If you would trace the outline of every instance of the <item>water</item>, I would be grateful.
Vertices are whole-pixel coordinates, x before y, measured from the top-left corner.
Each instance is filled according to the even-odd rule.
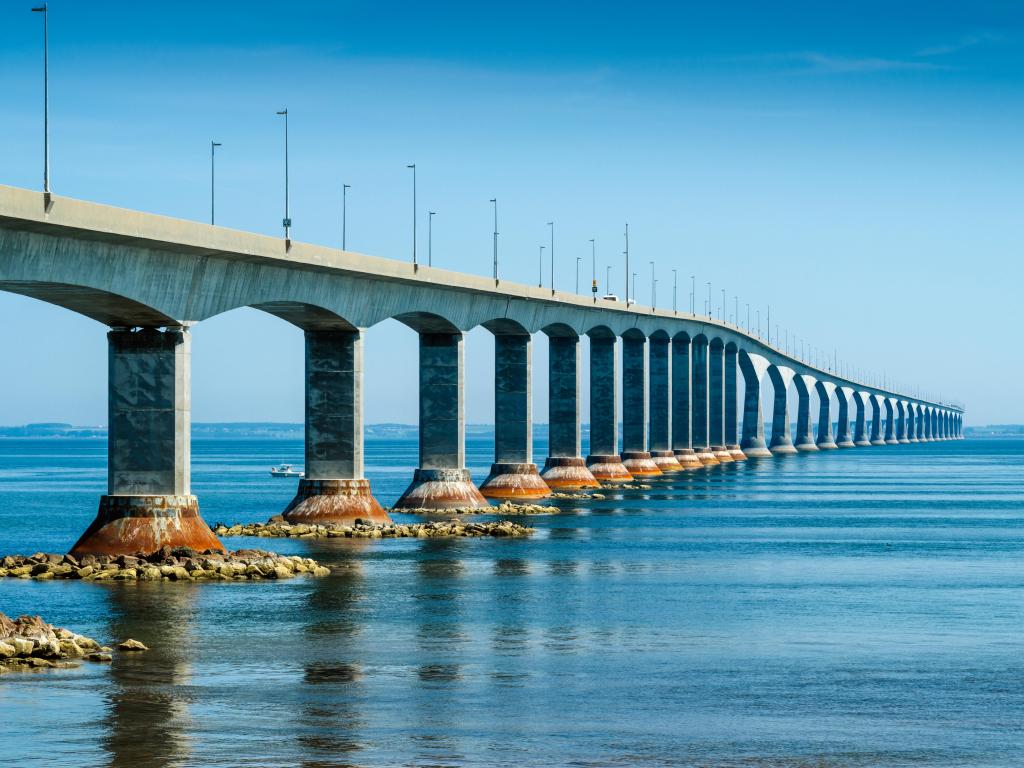
[[[1024,494],[1021,489],[1023,440],[976,440],[855,450],[730,465],[654,483],[653,490],[618,493],[603,501],[566,503],[562,515],[529,519],[539,532],[530,540],[258,541],[258,545],[307,554],[338,567],[331,577],[283,582],[185,584],[0,581],[0,611],[36,614],[106,642],[134,636],[152,646],[149,654],[117,656],[112,665],[0,678],[0,752],[11,765],[216,766],[478,765],[541,766],[992,766],[1019,765],[1024,744]],[[105,480],[103,440],[3,440],[0,448],[0,551],[64,551],[91,520]],[[295,482],[268,477],[269,464],[303,459],[299,441],[222,441],[194,442],[194,485],[207,521],[262,521],[288,502]],[[368,474],[381,501],[389,504],[402,492],[416,458],[413,442],[372,442],[367,445]],[[470,463],[479,479],[489,463],[490,444],[470,443]],[[235,548],[255,540],[226,540]]]

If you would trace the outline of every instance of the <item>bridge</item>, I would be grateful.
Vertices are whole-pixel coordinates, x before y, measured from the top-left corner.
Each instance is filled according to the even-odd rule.
[[[809,364],[731,324],[708,318],[470,275],[18,189],[0,185],[0,288],[67,308],[108,326],[108,491],[101,497],[97,517],[71,550],[74,554],[150,552],[164,545],[222,549],[204,521],[190,486],[190,326],[237,307],[254,307],[300,327],[305,334],[305,475],[284,515],[290,521],[351,523],[356,519],[388,520],[363,474],[362,331],[392,317],[410,327],[419,337],[419,465],[396,507],[446,509],[486,506],[488,498],[537,499],[556,489],[578,489],[725,462],[809,451],[962,438],[963,408],[868,385]],[[464,334],[479,325],[489,329],[495,341],[495,456],[489,477],[477,489],[466,468],[464,438]],[[549,338],[549,454],[540,472],[532,457],[531,337],[539,331]],[[580,432],[581,339],[590,345],[590,453],[583,457]],[[761,403],[763,386],[772,386],[772,430],[766,439]],[[788,389],[792,383],[797,391],[796,433],[791,435]],[[810,393],[815,392],[819,405],[815,430]],[[619,397],[623,410],[621,448],[618,430]]]

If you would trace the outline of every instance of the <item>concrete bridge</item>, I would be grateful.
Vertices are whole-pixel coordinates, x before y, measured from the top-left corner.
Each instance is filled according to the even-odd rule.
[[[703,318],[352,253],[196,223],[0,186],[0,288],[64,307],[109,325],[109,492],[101,498],[97,517],[72,550],[77,553],[128,553],[179,544],[201,549],[222,547],[202,520],[190,484],[190,325],[238,307],[256,307],[302,328],[305,334],[305,476],[285,514],[292,521],[386,520],[363,475],[362,330],[393,317],[419,333],[419,465],[397,507],[443,508],[485,506],[486,498],[541,498],[554,489],[577,489],[724,462],[806,451],[961,438],[963,409],[873,387],[814,367],[729,324]],[[495,454],[491,474],[478,490],[464,464],[464,334],[478,325],[489,329],[495,338]],[[549,336],[549,454],[540,473],[532,458],[531,335],[538,331]],[[581,341],[585,336],[590,346],[590,453],[582,455],[580,431]],[[761,403],[764,385],[773,387],[772,431],[766,439]],[[788,389],[792,383],[797,391],[796,435],[791,435]],[[817,432],[812,428],[811,391],[818,395]],[[619,446],[617,413],[622,398],[622,440]]]

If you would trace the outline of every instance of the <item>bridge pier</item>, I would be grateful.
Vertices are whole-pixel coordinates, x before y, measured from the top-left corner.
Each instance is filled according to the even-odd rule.
[[[850,398],[853,394],[853,390],[847,387],[837,387],[837,393],[838,407],[837,430],[835,441],[838,448],[851,448],[855,447],[855,443],[851,437],[849,407]]]
[[[764,458],[772,456],[765,439],[763,415],[761,404],[761,378],[764,370],[759,370],[748,355],[744,354],[740,359],[740,364],[744,379],[744,405],[741,447],[745,455],[749,458]]]
[[[745,460],[746,456],[739,445],[739,431],[737,397],[738,366],[737,362],[738,352],[735,344],[730,343],[725,346],[724,357],[725,366],[724,371],[724,389],[725,447],[733,461]]]
[[[918,435],[918,412],[917,405],[913,403],[908,403],[906,408],[907,420],[907,439],[909,443],[914,443],[919,442]]]
[[[670,341],[667,334],[653,334],[648,341],[649,394],[649,420],[648,435],[650,455],[654,463],[661,472],[669,472],[678,471],[682,469],[670,445],[672,426],[670,403],[672,392],[670,377]]]
[[[101,497],[97,516],[71,549],[72,555],[151,553],[165,546],[224,551],[223,546],[200,516],[197,498],[190,493],[190,334],[186,328],[172,326],[162,331],[155,328],[113,328],[108,334],[108,493]]]
[[[699,336],[691,343],[692,371],[691,404],[692,408],[691,415],[692,445],[697,457],[703,465],[717,465],[719,462],[711,449],[709,429],[710,425],[709,382],[709,344],[705,337]]]
[[[904,401],[897,401],[896,405],[897,413],[897,429],[896,438],[898,443],[903,444],[909,443],[908,434],[908,410],[909,404]]]
[[[629,482],[633,477],[623,464],[618,453],[617,407],[618,403],[618,374],[615,350],[616,337],[607,332],[590,336],[590,364],[591,368],[590,383],[591,390],[590,407],[591,412],[590,453],[587,458],[587,467],[598,482]]]
[[[812,452],[820,450],[816,443],[812,427],[810,400],[811,389],[816,383],[813,377],[806,375],[797,375],[794,379],[798,395],[797,433],[794,447],[801,452]]]
[[[724,346],[719,339],[714,339],[709,345],[708,349],[709,413],[709,442],[711,452],[720,463],[728,463],[734,460],[725,443],[725,363]]]
[[[684,333],[679,333],[672,339],[671,348],[672,361],[671,368],[671,406],[672,412],[671,421],[672,449],[682,469],[687,470],[697,469],[703,466],[693,449],[692,436],[691,403],[692,370],[691,359],[691,344],[689,336]]]
[[[361,332],[342,330],[306,330],[305,335],[305,460],[304,477],[299,480],[297,493],[282,515],[291,523],[334,523],[350,525],[358,518],[383,524],[391,519],[372,495],[369,482],[363,476],[363,406],[362,402],[363,348]]]
[[[884,440],[887,445],[897,444],[899,442],[897,436],[899,427],[898,424],[898,411],[896,401],[892,398],[885,398],[884,402],[886,411]]]
[[[882,409],[879,396],[875,395],[869,395],[872,411],[872,417],[870,444],[874,446],[881,446],[886,444],[882,434],[882,424],[881,411]]]
[[[866,402],[867,394],[863,392],[855,392],[854,397],[856,408],[856,416],[854,442],[855,446],[860,447],[867,447],[871,445],[868,435],[867,426],[867,404]]]
[[[635,477],[660,476],[661,472],[647,450],[648,422],[647,388],[648,370],[646,355],[646,339],[642,336],[635,336],[629,333],[622,338],[622,383],[623,393],[622,448],[621,459],[628,472]]]
[[[561,490],[578,490],[586,488],[595,488],[600,485],[587,467],[581,451],[579,397],[580,385],[580,358],[579,339],[575,336],[549,334],[549,452],[541,477],[550,489]]]
[[[465,466],[464,421],[464,339],[460,332],[432,332],[420,331],[419,336],[419,466],[415,471],[411,484],[395,504],[396,508],[446,509],[490,506],[474,485],[469,471]]]
[[[831,382],[826,382],[818,380],[815,385],[819,400],[819,408],[818,431],[816,444],[819,450],[833,450],[838,448],[834,438],[833,439],[831,412],[831,399],[836,390],[835,385]]]
[[[797,453],[792,441],[788,407],[788,387],[794,377],[794,372],[787,368],[782,368],[774,365],[767,369],[772,380],[774,393],[773,402],[772,435],[768,450],[774,455],[788,455]]]
[[[532,405],[531,386],[532,372],[531,337],[527,334],[495,333],[495,459],[488,476],[479,488],[483,496],[496,499],[539,499],[550,495],[550,490],[541,477],[532,459]]]

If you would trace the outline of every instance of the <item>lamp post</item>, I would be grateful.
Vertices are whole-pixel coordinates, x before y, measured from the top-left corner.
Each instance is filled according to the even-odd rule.
[[[722,289],[722,296],[723,302],[722,300],[720,319],[724,324],[724,312],[726,301],[726,293],[725,289]]]
[[[596,277],[596,243],[594,238],[590,238],[590,242],[592,246],[592,293],[595,300],[598,289]]]
[[[215,225],[215,148],[223,145],[217,142],[211,141],[211,212],[210,221],[211,225]]]
[[[606,294],[611,296],[610,279],[610,275],[611,265],[606,265]]]
[[[695,316],[695,275],[691,275],[691,281],[690,304],[690,312],[691,316]]]
[[[343,183],[342,187],[343,187],[343,241],[342,250],[347,250],[347,190],[352,186]]]
[[[432,266],[432,219],[437,213],[433,211],[428,211],[428,266]]]
[[[676,314],[677,312],[677,269],[672,269],[673,277],[673,304],[672,302],[673,313]]]
[[[651,269],[651,285],[652,289],[651,298],[651,308],[654,309],[656,302],[656,290],[655,267],[655,263],[653,260],[649,262]]]
[[[626,305],[628,309],[630,303],[629,299],[630,293],[630,288],[629,279],[630,275],[629,260],[629,226],[627,221],[625,224],[625,248],[624,252],[625,260],[626,290]]]
[[[550,241],[551,245],[550,254],[550,261],[551,283],[550,285],[552,294],[555,292],[554,281],[554,222],[552,221],[547,223],[550,228]]]
[[[707,315],[709,320],[713,319],[712,318],[712,293],[711,282],[707,281],[708,292],[707,307]]]
[[[417,217],[417,202],[416,163],[407,165],[407,168],[412,170],[412,260],[414,267],[417,265],[416,221]]]
[[[538,287],[542,289],[543,261],[543,251],[545,248],[545,246],[540,244],[539,249],[538,276]]]
[[[580,263],[583,257],[577,256],[576,259],[576,280],[575,291],[578,296],[579,293],[579,271]]]
[[[632,271],[632,293],[634,297],[634,302],[636,295],[636,281],[637,273]]]
[[[288,109],[286,108],[277,112],[276,114],[284,117],[284,140],[285,162],[285,200],[284,217],[282,222],[286,244],[290,244],[290,234],[291,220],[289,214],[289,148],[288,125]]]
[[[31,12],[43,13],[44,39],[44,177],[43,182],[44,202],[48,207],[50,192],[49,167],[49,144],[48,109],[48,3],[44,2],[42,6],[32,8]]]
[[[493,241],[493,277],[497,282],[498,278],[498,214],[497,199],[494,198],[489,200],[493,205],[494,220]]]
[[[746,330],[748,334],[750,331],[750,304],[746,303],[747,316],[746,325]]]

